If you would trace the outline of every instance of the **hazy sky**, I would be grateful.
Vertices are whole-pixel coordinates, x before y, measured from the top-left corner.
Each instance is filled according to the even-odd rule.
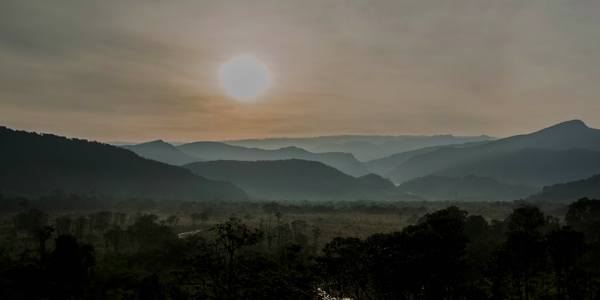
[[[504,136],[532,131],[569,119],[583,119],[591,128],[600,126],[600,0],[279,0],[112,1],[60,0],[46,1],[2,0],[0,4],[0,124],[9,127],[105,141],[144,141],[158,139],[181,141],[343,134],[443,134]],[[271,84],[255,104],[242,104],[229,96],[219,82],[219,71],[225,62],[238,55],[251,55],[265,63],[271,74]]]

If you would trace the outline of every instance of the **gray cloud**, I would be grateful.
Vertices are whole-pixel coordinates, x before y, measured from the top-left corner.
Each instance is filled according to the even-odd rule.
[[[0,123],[7,126],[103,140],[123,140],[140,141],[158,138],[173,140],[226,139],[274,136],[309,136],[329,134],[434,134],[441,133],[506,135],[530,131],[571,118],[579,118],[598,128],[600,63],[600,2],[591,0],[532,0],[528,1],[434,0],[335,0],[111,1],[47,1],[41,2],[6,0],[0,3]],[[218,69],[227,59],[242,54],[250,54],[267,63],[274,81],[260,101],[254,105],[239,104],[226,95],[218,81]]]

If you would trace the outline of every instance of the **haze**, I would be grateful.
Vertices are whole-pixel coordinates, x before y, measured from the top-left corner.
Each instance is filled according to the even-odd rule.
[[[257,1],[49,1],[40,2],[5,0],[0,3],[0,120],[3,125],[17,128],[99,140],[141,142],[160,138],[179,141],[216,140],[289,136],[294,137],[341,134],[438,134],[507,136],[532,131],[569,119],[584,119],[590,127],[599,127],[600,31],[600,2],[591,0],[478,1],[472,0],[446,1],[439,0],[417,1],[378,0],[374,1],[261,0]],[[270,87],[255,104],[248,105],[234,101],[220,85],[218,72],[224,63],[238,55],[252,55],[266,64],[272,76]]]

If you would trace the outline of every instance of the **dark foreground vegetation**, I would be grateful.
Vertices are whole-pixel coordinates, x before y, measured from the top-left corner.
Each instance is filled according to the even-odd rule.
[[[35,201],[22,198],[1,199],[2,221],[0,260],[0,293],[4,299],[314,299],[330,297],[360,299],[598,299],[600,290],[600,200],[581,199],[562,209],[558,207],[544,209],[518,202],[463,204],[471,213],[449,203],[411,203],[399,204],[343,202],[325,204],[305,203],[202,203],[140,199],[92,201],[88,203],[104,203],[105,207],[74,207],[73,203],[87,203],[84,196],[75,201],[57,191],[57,195]],[[373,227],[357,232],[350,226],[358,221],[362,224],[375,219]],[[489,218],[507,212],[502,220]],[[52,204],[43,211],[40,203]]]

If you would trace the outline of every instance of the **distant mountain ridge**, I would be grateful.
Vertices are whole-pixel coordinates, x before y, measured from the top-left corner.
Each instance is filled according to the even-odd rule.
[[[445,145],[487,141],[492,139],[488,136],[462,137],[458,137],[451,135],[435,135],[433,136],[417,136],[405,137],[400,139],[390,140],[380,144],[374,144],[363,141],[352,141],[340,144],[331,143],[323,144],[309,150],[316,153],[325,152],[346,152],[354,154],[357,159],[363,162],[386,157],[399,153],[416,150],[428,147],[432,147]]]
[[[150,142],[134,145],[121,146],[122,148],[130,150],[142,157],[169,164],[178,166],[194,162],[202,161],[204,160],[184,153],[172,145],[161,140],[158,140]]]
[[[577,180],[589,177],[600,172],[600,152],[584,149],[557,150],[525,148],[517,150],[480,161],[447,169],[435,174],[450,176],[465,176],[471,174],[490,177],[511,184],[521,184],[538,187]]]
[[[564,202],[572,202],[585,197],[592,199],[593,198],[597,199],[600,198],[600,172],[598,174],[586,179],[571,182],[563,183],[545,187],[543,189],[540,193],[533,195],[525,200],[533,202],[541,201]]]
[[[600,151],[600,130],[587,127],[582,121],[574,120],[561,123],[530,134],[519,135],[497,140],[477,146],[464,148],[444,148],[428,153],[421,154],[413,157],[393,170],[387,175],[393,182],[400,183],[415,178],[438,173],[443,173],[446,169],[457,168],[510,153],[520,149],[533,148],[555,150],[567,150],[578,148],[596,151]]]
[[[297,147],[289,147],[273,150],[268,150],[256,148],[249,148],[238,146],[234,146],[218,142],[196,142],[178,146],[177,148],[190,156],[201,157],[206,160],[227,160],[250,161],[273,160],[298,159],[316,161],[324,163],[352,176],[361,176],[369,173],[363,165],[355,159],[353,155],[348,153],[313,153]]]
[[[356,159],[362,162],[385,157],[394,154],[419,149],[425,147],[472,142],[493,140],[494,138],[485,135],[477,136],[464,136],[442,135],[426,136],[404,135],[397,136],[381,135],[342,135],[338,136],[328,136],[301,138],[278,138],[235,140],[224,141],[222,142],[230,145],[264,149],[271,150],[288,147],[292,146],[302,148],[314,153],[333,152],[341,152],[353,154]]]
[[[488,141],[481,141],[479,142],[471,142],[459,144],[442,145],[422,148],[415,150],[397,153],[390,156],[365,162],[363,164],[369,172],[377,174],[382,176],[386,176],[393,170],[400,165],[404,163],[413,157],[421,154],[428,153],[444,148],[459,148],[475,146],[490,142]]]
[[[510,201],[525,198],[540,191],[539,188],[521,185],[514,185],[503,183],[488,177],[482,177],[471,175],[460,177],[439,176],[430,175],[405,182],[398,187],[403,192],[419,196],[428,200],[451,200],[474,201]]]
[[[391,182],[373,174],[357,178],[343,173],[334,168],[319,162],[294,159],[288,160],[258,161],[210,161],[190,164],[183,166],[200,175],[212,179],[229,181],[243,188],[253,197],[261,199],[278,200],[286,199],[291,200],[356,200],[360,199],[377,200],[416,200],[421,198],[404,194],[397,189]]]
[[[230,183],[210,180],[193,174],[188,170],[143,158],[128,150],[106,144],[77,139],[70,139],[49,134],[39,134],[0,127],[0,194],[8,196],[42,196],[52,194],[57,188],[67,193],[76,193],[81,194],[93,192],[100,195],[105,194],[120,197],[140,197],[194,200],[198,201],[218,198],[236,200],[249,198],[244,191]]]

